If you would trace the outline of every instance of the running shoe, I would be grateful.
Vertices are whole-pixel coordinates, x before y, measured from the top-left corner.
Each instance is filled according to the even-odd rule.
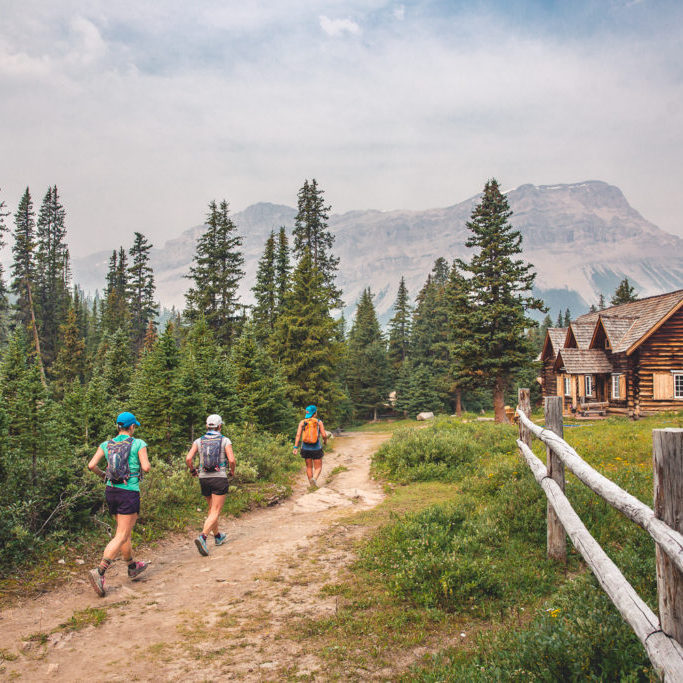
[[[128,574],[129,578],[134,579],[147,569],[149,563],[142,561],[137,561],[132,569],[129,565],[128,570]]]
[[[223,533],[219,533],[214,536],[215,543],[216,547],[221,545],[227,541],[227,535]]]
[[[195,544],[200,554],[204,556],[208,556],[209,552],[207,544],[205,539],[200,535],[195,540]]]
[[[96,568],[89,571],[88,576],[90,582],[93,588],[97,594],[101,597],[105,597],[104,579],[104,575],[100,575],[100,574],[97,568]]]

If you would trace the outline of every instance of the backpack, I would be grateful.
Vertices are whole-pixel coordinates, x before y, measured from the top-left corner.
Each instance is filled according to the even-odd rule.
[[[129,465],[129,459],[134,439],[130,436],[122,441],[114,441],[113,439],[107,442],[107,457],[108,465],[105,474],[106,478],[113,484],[126,484],[129,478],[140,475],[137,473],[131,473]]]
[[[304,421],[304,426],[302,436],[302,443],[307,444],[317,444],[319,440],[319,427],[317,418],[313,417]]]
[[[204,472],[219,471],[221,466],[225,461],[223,457],[223,435],[219,433],[220,434],[212,435],[207,434],[201,437],[200,446],[200,466]]]

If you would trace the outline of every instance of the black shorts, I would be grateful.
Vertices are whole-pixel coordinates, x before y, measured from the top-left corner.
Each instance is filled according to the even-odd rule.
[[[212,495],[224,495],[228,494],[229,485],[229,481],[227,477],[206,477],[204,478],[199,478],[201,492],[204,497],[208,497]]]
[[[109,511],[111,515],[124,514],[122,515],[139,514],[140,510],[140,493],[137,491],[133,491],[112,486],[107,486],[105,496]]]
[[[323,450],[321,449],[303,450],[302,448],[301,453],[301,457],[307,459],[314,459],[312,460],[322,459],[323,455]]]

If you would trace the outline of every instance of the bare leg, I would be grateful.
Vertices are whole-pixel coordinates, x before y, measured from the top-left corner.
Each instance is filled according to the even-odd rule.
[[[120,514],[116,515],[117,525],[115,536],[111,540],[106,547],[103,554],[103,558],[111,561],[115,559],[119,552],[123,553],[124,557],[132,557],[131,534],[132,530],[136,522],[138,515],[135,513],[128,515]]]
[[[309,458],[305,458],[307,477],[308,477],[309,483],[311,483],[313,476],[313,460]]]
[[[322,469],[322,458],[314,460],[314,466],[315,468],[313,477],[317,481],[321,473]]]
[[[218,534],[218,521],[221,510],[225,502],[227,495],[213,495],[207,498],[209,505],[208,515],[204,523],[203,532],[207,536],[209,533]]]

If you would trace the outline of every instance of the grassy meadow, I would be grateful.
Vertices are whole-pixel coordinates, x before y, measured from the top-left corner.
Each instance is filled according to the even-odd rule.
[[[339,596],[337,614],[332,618],[305,617],[294,629],[328,660],[330,676],[390,666],[412,657],[403,669],[405,681],[590,680],[654,681],[655,677],[643,648],[607,598],[571,544],[566,567],[545,558],[545,497],[516,450],[516,427],[440,418],[426,426],[398,424],[374,458],[374,472],[384,480],[388,496],[381,506],[348,519],[346,523],[369,526],[374,530],[357,545],[358,561],[334,582],[324,585],[323,594]],[[683,413],[633,421],[617,418],[565,427],[565,439],[594,467],[646,503],[652,505],[652,428],[683,426]],[[655,547],[648,534],[613,510],[568,473],[567,494],[582,520],[647,603],[656,611]],[[545,460],[544,447],[537,442],[534,450]]]

